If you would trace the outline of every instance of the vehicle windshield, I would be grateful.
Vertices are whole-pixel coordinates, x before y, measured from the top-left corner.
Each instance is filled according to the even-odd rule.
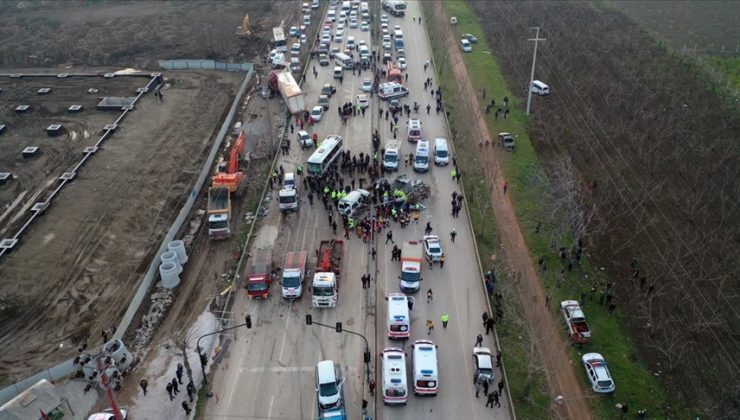
[[[601,380],[599,381],[598,382],[598,386],[602,388],[607,388],[611,387],[612,383],[611,381],[605,380]]]
[[[406,396],[406,390],[401,388],[388,388],[390,389],[386,389],[385,395],[388,397],[402,397]]]
[[[418,282],[420,279],[420,273],[416,272],[402,272],[401,276],[401,280],[405,282],[409,282],[413,283],[414,282]]]
[[[315,287],[314,286],[313,291],[314,296],[322,296],[326,297],[333,296],[333,288],[331,287]]]
[[[319,163],[309,163],[311,162],[307,163],[307,170],[309,174],[314,175],[320,175],[322,172],[322,165]]]
[[[486,368],[480,368],[479,371],[480,375],[486,376],[490,377],[491,376],[493,372],[492,369]]]
[[[249,282],[247,286],[248,291],[264,291],[268,288],[266,283],[262,282]]]
[[[393,163],[397,162],[398,158],[398,156],[393,154],[386,154],[384,159],[386,162]]]
[[[332,396],[337,394],[338,393],[338,389],[336,383],[332,382],[321,384],[320,383],[319,390],[320,395],[325,397],[328,396]]]
[[[300,277],[296,275],[289,275],[283,277],[283,286],[286,287],[298,287],[300,284]]]
[[[447,157],[447,151],[445,150],[438,150],[437,152],[437,156],[441,158],[443,158]]]
[[[225,221],[219,221],[209,222],[208,226],[210,227],[208,228],[212,230],[217,229],[224,229],[228,227],[228,221],[224,220]]]
[[[285,204],[290,204],[296,202],[296,196],[294,195],[290,195],[288,196],[280,196],[279,198],[279,202]]]
[[[430,253],[433,254],[437,254],[441,252],[440,247],[436,245],[431,245],[429,248]]]
[[[420,164],[424,164],[428,163],[428,157],[424,156],[417,156],[416,158],[416,162]]]

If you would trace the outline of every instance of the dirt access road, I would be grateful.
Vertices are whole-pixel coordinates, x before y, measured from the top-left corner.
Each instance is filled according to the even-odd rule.
[[[517,287],[525,312],[525,316],[535,332],[538,348],[553,396],[560,395],[564,397],[562,408],[564,417],[575,419],[586,419],[591,418],[590,408],[584,396],[584,391],[574,369],[558,324],[544,306],[545,294],[539,280],[530,254],[517,220],[515,212],[508,197],[503,193],[503,182],[497,155],[493,153],[494,148],[486,148],[482,153],[490,164],[487,174],[487,180],[493,191],[491,203],[495,214],[497,225],[506,254],[510,270],[515,273],[519,279]],[[481,105],[477,100],[478,96],[472,84],[456,41],[457,37],[449,24],[449,20],[440,2],[432,2],[436,14],[440,18],[431,24],[447,32],[447,48],[460,92],[460,97],[468,100],[469,109],[477,111],[473,128],[474,138],[481,139],[491,139],[492,135],[488,131],[485,121],[480,111]]]
[[[77,179],[61,193],[53,205],[28,231],[21,246],[0,262],[0,296],[12,296],[15,303],[14,313],[4,319],[0,326],[0,371],[12,379],[22,377],[73,355],[76,345],[87,340],[90,346],[100,344],[102,329],[114,325],[132,297],[155,248],[188,193],[224,112],[230,104],[243,74],[221,73],[183,73],[169,72],[164,75],[170,82],[162,103],[150,95],[145,96],[115,134],[81,171]],[[96,133],[100,127],[80,127]]]

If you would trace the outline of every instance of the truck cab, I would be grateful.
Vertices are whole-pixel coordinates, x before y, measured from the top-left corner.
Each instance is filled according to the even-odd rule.
[[[305,279],[306,271],[307,251],[302,251],[298,252],[288,252],[285,259],[281,282],[283,299],[297,299],[301,297],[303,293],[303,284]]]
[[[312,297],[312,306],[315,308],[332,308],[336,307],[338,299],[338,290],[336,276],[333,272],[322,272],[320,273],[315,273],[312,285],[313,294]]]
[[[272,267],[271,250],[267,249],[255,249],[249,257],[251,262],[248,269],[245,279],[247,294],[250,299],[267,299],[269,296],[269,289],[272,279]]]
[[[230,238],[232,234],[230,227],[231,208],[230,193],[228,186],[216,186],[210,188],[208,194],[208,205],[207,209],[208,219],[208,228],[209,238],[217,240]]]
[[[418,241],[408,241],[403,244],[401,256],[401,263],[400,288],[402,292],[417,292],[420,288],[422,256],[422,244]]]

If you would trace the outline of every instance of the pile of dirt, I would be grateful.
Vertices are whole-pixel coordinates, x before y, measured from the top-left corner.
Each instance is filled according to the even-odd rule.
[[[542,162],[570,161],[582,186],[581,202],[596,206],[596,223],[590,225],[584,236],[600,265],[608,267],[617,280],[618,302],[645,358],[671,389],[680,391],[688,402],[716,415],[737,414],[738,338],[737,309],[740,305],[737,282],[739,246],[736,238],[740,217],[737,201],[737,181],[740,177],[737,112],[724,109],[719,99],[696,80],[697,71],[664,53],[622,14],[575,3],[471,2],[483,20],[497,23],[485,26],[486,38],[515,87],[527,86],[532,56],[532,26],[542,26],[540,36],[548,40],[539,50],[537,78],[550,84],[552,95],[534,100],[535,128],[532,139]],[[548,163],[551,174],[557,164]]]

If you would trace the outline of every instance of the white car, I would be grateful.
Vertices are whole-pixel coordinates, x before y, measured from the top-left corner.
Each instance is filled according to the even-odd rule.
[[[394,28],[395,31],[400,31],[401,29],[400,25],[395,25]]]
[[[344,39],[343,36],[343,31],[337,31],[337,32],[334,37],[334,42],[337,43],[342,43]]]
[[[307,26],[311,24],[311,19],[310,15],[304,15],[303,18],[303,25],[305,25]]]
[[[384,14],[382,14],[381,17],[381,23],[383,23],[388,24],[389,20],[389,19],[388,15]]]
[[[361,91],[366,92],[372,92],[373,82],[371,79],[367,78],[366,78],[362,80]]]
[[[381,24],[381,29],[383,30],[387,30],[388,28],[388,24],[384,22],[382,23]]]
[[[438,236],[434,235],[427,235],[423,237],[424,248],[427,258],[433,261],[440,261],[443,253],[442,252],[441,244]]]
[[[300,40],[301,44],[306,44],[307,40],[307,38],[306,34],[301,34],[300,36]]]
[[[470,42],[466,39],[463,39],[459,42],[461,42],[462,50],[465,52],[472,52],[472,46]]]
[[[314,106],[311,111],[310,113],[310,117],[316,122],[320,122],[322,118],[324,112],[324,108],[321,106]]]
[[[298,37],[300,34],[299,28],[295,26],[292,26],[289,30],[289,36],[296,37]]]
[[[490,384],[493,384],[495,375],[494,372],[494,368],[492,360],[492,354],[489,348],[482,347],[474,347],[473,351],[474,373],[474,382],[481,383],[486,381]]]
[[[399,67],[403,70],[405,70],[407,69],[407,65],[405,57],[399,57],[398,60]]]
[[[87,420],[115,420],[116,416],[113,413],[112,409],[106,409],[101,412],[93,414]],[[127,409],[120,409],[121,414],[124,420],[128,419],[127,418]]]
[[[586,371],[588,378],[594,392],[599,393],[612,393],[615,389],[615,385],[612,379],[606,363],[602,355],[598,353],[587,353],[582,356],[582,362]]]
[[[358,26],[358,22],[356,18],[355,19],[351,19],[349,23],[349,27],[352,28],[357,28]]]
[[[369,105],[369,100],[367,95],[362,94],[357,96],[357,102],[361,109],[362,108],[367,108]]]
[[[310,135],[305,131],[298,131],[297,133],[299,144],[300,144],[302,148],[313,148],[314,144],[312,139]]]
[[[344,31],[345,29],[345,24],[342,22],[341,22],[337,24],[337,31]]]
[[[362,32],[363,31],[369,31],[370,29],[369,24],[363,22],[360,28]]]
[[[390,41],[383,41],[382,46],[383,49],[386,50],[390,50],[392,49],[392,45]]]

